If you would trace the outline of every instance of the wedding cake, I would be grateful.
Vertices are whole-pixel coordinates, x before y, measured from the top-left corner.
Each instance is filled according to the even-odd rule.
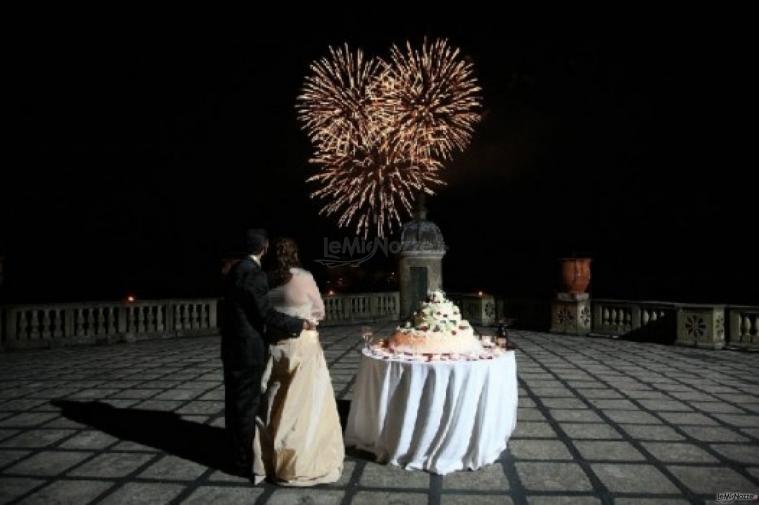
[[[460,310],[454,303],[447,299],[442,291],[437,290],[429,293],[427,298],[404,326],[398,327],[391,337],[387,340],[387,347],[395,352],[418,354],[468,354],[483,351],[479,340],[475,337],[473,329],[467,320],[462,319]]]

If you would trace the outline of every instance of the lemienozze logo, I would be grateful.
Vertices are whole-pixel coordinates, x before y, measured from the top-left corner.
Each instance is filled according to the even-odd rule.
[[[373,257],[379,252],[384,255],[400,253],[401,248],[401,243],[397,241],[390,241],[386,238],[377,238],[370,240],[359,239],[358,237],[346,237],[342,240],[329,240],[326,236],[323,242],[323,258],[315,261],[329,268],[349,266],[356,267],[367,261]]]
[[[715,499],[715,503],[722,505],[725,505],[733,503],[748,502],[759,502],[759,495],[752,493],[728,492],[724,492],[722,493],[718,493]]]

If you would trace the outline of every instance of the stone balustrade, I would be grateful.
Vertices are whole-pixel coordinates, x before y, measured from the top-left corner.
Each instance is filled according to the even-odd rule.
[[[35,305],[12,305],[0,307],[0,350],[49,347],[63,345],[111,343],[170,337],[218,334],[218,299],[208,299],[139,301],[130,303],[102,302]],[[602,299],[592,299],[592,334],[644,339],[651,341],[709,348],[731,347],[755,350],[759,349],[759,306],[712,305]],[[385,321],[398,321],[400,312],[399,292],[389,292],[324,295],[325,311],[324,326]],[[548,311],[545,302],[504,299],[478,293],[448,293],[449,298],[461,307],[463,317],[476,325],[488,327],[500,319],[516,319],[519,328],[532,327],[527,316]]]
[[[0,350],[53,347],[66,345],[132,342],[137,340],[218,334],[218,298],[190,300],[157,300],[130,302],[101,302],[31,305],[12,305],[0,307]],[[384,292],[378,293],[324,295],[326,317],[322,324],[329,325],[385,321],[397,321],[399,316],[399,292]]]
[[[673,342],[680,345],[719,349],[727,346],[732,348],[759,349],[759,307],[715,304],[697,304],[645,301],[639,302],[622,300],[592,299],[593,313],[592,329],[594,334],[631,337],[643,336],[647,339],[667,343]]]
[[[759,349],[759,307],[737,306],[729,306],[727,322],[728,324],[728,342],[732,346],[756,350]]]
[[[615,336],[625,335],[644,329],[648,331],[665,326],[675,328],[671,323],[675,321],[677,310],[676,304],[664,302],[637,302],[621,300],[599,299],[592,299],[592,331],[596,334]]]
[[[38,348],[65,345],[108,343],[180,336],[217,334],[217,299],[166,300],[140,301],[127,303],[115,302],[72,303],[49,305],[14,305],[2,307],[2,347],[12,349]]]
[[[325,307],[325,320],[320,324],[325,325],[334,325],[366,322],[389,321],[397,321],[399,317],[400,305],[399,292],[389,292],[366,293],[352,294],[329,294],[323,296]]]

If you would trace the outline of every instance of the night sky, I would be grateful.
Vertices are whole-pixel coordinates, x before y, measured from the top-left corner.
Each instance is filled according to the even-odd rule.
[[[217,295],[220,258],[234,249],[236,236],[247,226],[264,226],[274,235],[286,234],[298,240],[307,265],[322,283],[328,274],[312,261],[322,256],[323,236],[340,241],[346,234],[317,213],[319,206],[308,198],[309,145],[296,120],[294,104],[310,61],[325,54],[330,44],[350,43],[374,54],[384,54],[391,43],[445,35],[471,57],[484,90],[485,115],[469,148],[445,168],[446,187],[428,201],[429,217],[441,227],[450,249],[444,261],[445,288],[452,291],[481,289],[511,296],[550,297],[558,286],[558,258],[570,255],[593,256],[593,296],[674,301],[759,303],[756,252],[756,190],[737,174],[735,164],[716,147],[728,126],[715,119],[719,108],[733,99],[713,84],[726,78],[721,55],[707,37],[685,32],[610,32],[602,37],[513,35],[497,21],[430,20],[389,24],[345,17],[326,23],[258,23],[246,33],[142,32],[91,35],[85,30],[28,37],[13,57],[19,118],[9,139],[20,155],[4,167],[0,254],[5,256],[5,283],[0,289],[4,302],[119,299],[132,292],[140,298]],[[390,268],[394,262],[377,258],[366,264],[367,270]]]

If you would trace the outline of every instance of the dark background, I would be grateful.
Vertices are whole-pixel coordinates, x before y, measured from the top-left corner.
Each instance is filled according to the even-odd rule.
[[[30,32],[12,51],[13,106],[19,110],[9,138],[14,154],[3,173],[0,254],[5,256],[4,302],[119,299],[132,292],[140,298],[214,295],[217,291],[221,257],[235,248],[235,239],[246,225],[258,225],[295,238],[323,286],[328,273],[312,261],[322,256],[323,237],[340,240],[347,235],[321,216],[304,180],[316,169],[307,163],[310,147],[296,120],[294,103],[310,61],[325,54],[329,44],[349,43],[374,54],[384,54],[391,43],[444,35],[473,59],[484,90],[485,114],[470,148],[446,167],[447,186],[428,202],[429,218],[440,225],[450,249],[444,261],[445,288],[451,290],[483,290],[515,296],[549,296],[558,286],[558,258],[572,254],[593,256],[593,296],[680,301],[759,303],[756,255],[756,188],[746,176],[757,168],[733,162],[723,142],[741,143],[720,112],[740,104],[741,84],[730,69],[740,44],[707,31],[671,27],[583,36],[581,31],[550,36],[513,34],[497,20],[430,19],[389,23],[370,17],[345,16],[317,22],[258,23],[255,29],[210,32],[135,29],[117,34],[76,29]],[[393,259],[374,258],[366,270],[392,269]],[[381,288],[358,282],[352,289]]]

